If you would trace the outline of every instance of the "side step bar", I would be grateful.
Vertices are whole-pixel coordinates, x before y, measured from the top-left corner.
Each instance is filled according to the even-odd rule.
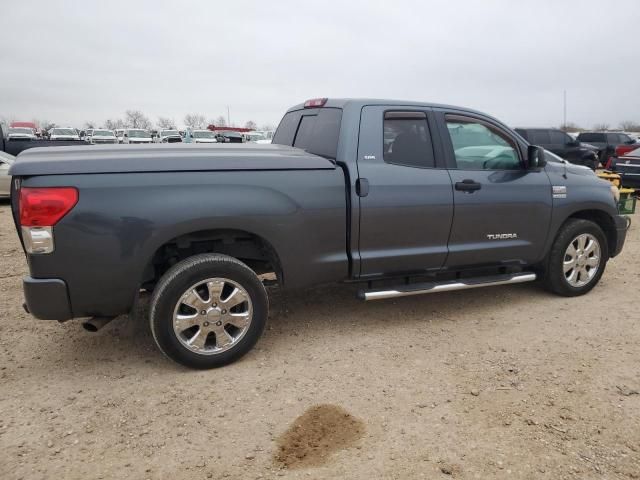
[[[387,289],[369,290],[360,290],[358,293],[358,298],[368,301],[373,300],[385,299],[398,297],[459,290],[492,286],[513,284],[529,282],[536,280],[536,273],[527,272],[526,273],[508,274],[489,276],[442,282],[432,282],[403,285]]]

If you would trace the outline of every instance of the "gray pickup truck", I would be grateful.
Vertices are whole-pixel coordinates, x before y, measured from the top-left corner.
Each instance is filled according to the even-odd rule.
[[[189,367],[210,368],[230,363],[251,349],[263,331],[268,313],[267,284],[276,282],[282,289],[305,288],[330,282],[361,282],[360,298],[369,300],[540,280],[553,292],[567,296],[583,295],[597,284],[609,259],[621,251],[629,223],[618,214],[614,189],[588,169],[554,159],[494,118],[472,110],[442,105],[383,100],[315,99],[287,110],[270,145],[176,145],[64,147],[26,150],[12,166],[12,208],[31,274],[24,279],[25,306],[34,317],[62,321],[85,316],[85,328],[95,331],[116,316],[132,310],[142,290],[151,291],[150,326],[157,345],[168,357]]]

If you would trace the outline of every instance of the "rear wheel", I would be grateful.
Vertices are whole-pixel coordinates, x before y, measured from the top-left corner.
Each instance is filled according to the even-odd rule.
[[[557,294],[565,296],[575,296],[582,295],[590,291],[598,282],[604,272],[608,255],[606,238],[601,228],[592,221],[580,219],[569,219],[561,229],[549,253],[546,264],[545,284],[546,288]]]
[[[163,353],[173,360],[189,367],[202,369],[223,366],[238,359],[253,347],[263,332],[268,313],[268,299],[263,285],[254,272],[242,262],[226,255],[203,254],[194,256],[180,262],[167,271],[156,287],[151,300],[150,325],[156,343]]]

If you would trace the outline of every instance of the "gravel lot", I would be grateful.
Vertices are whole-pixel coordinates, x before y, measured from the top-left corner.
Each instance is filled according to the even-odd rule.
[[[169,478],[173,480],[209,478],[494,478],[579,479],[640,478],[640,340],[638,296],[640,255],[640,215],[636,215],[623,253],[611,262],[599,286],[586,297],[568,299],[552,296],[532,284],[408,298],[366,304],[355,299],[356,286],[340,286],[286,294],[273,291],[270,324],[257,348],[236,364],[214,371],[189,371],[168,361],[157,351],[144,319],[121,317],[96,334],[85,333],[76,321],[61,324],[34,320],[22,311],[21,277],[27,270],[6,201],[0,205],[0,479]],[[331,441],[318,441],[318,432],[328,434]]]

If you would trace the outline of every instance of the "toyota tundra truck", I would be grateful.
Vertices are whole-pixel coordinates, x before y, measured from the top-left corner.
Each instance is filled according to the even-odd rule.
[[[551,292],[568,297],[588,293],[599,281],[609,260],[621,252],[629,221],[616,210],[616,190],[588,169],[552,157],[491,116],[465,108],[403,101],[322,98],[310,100],[287,110],[270,145],[197,144],[36,148],[22,152],[12,167],[12,211],[31,274],[24,279],[25,308],[37,319],[64,321],[82,317],[85,328],[94,332],[116,316],[130,312],[143,291],[150,292],[149,324],[158,348],[173,360],[192,368],[220,367],[237,359],[256,345],[268,317],[267,281],[285,289],[305,289],[332,282],[360,283],[359,298],[372,300],[540,280]]]

